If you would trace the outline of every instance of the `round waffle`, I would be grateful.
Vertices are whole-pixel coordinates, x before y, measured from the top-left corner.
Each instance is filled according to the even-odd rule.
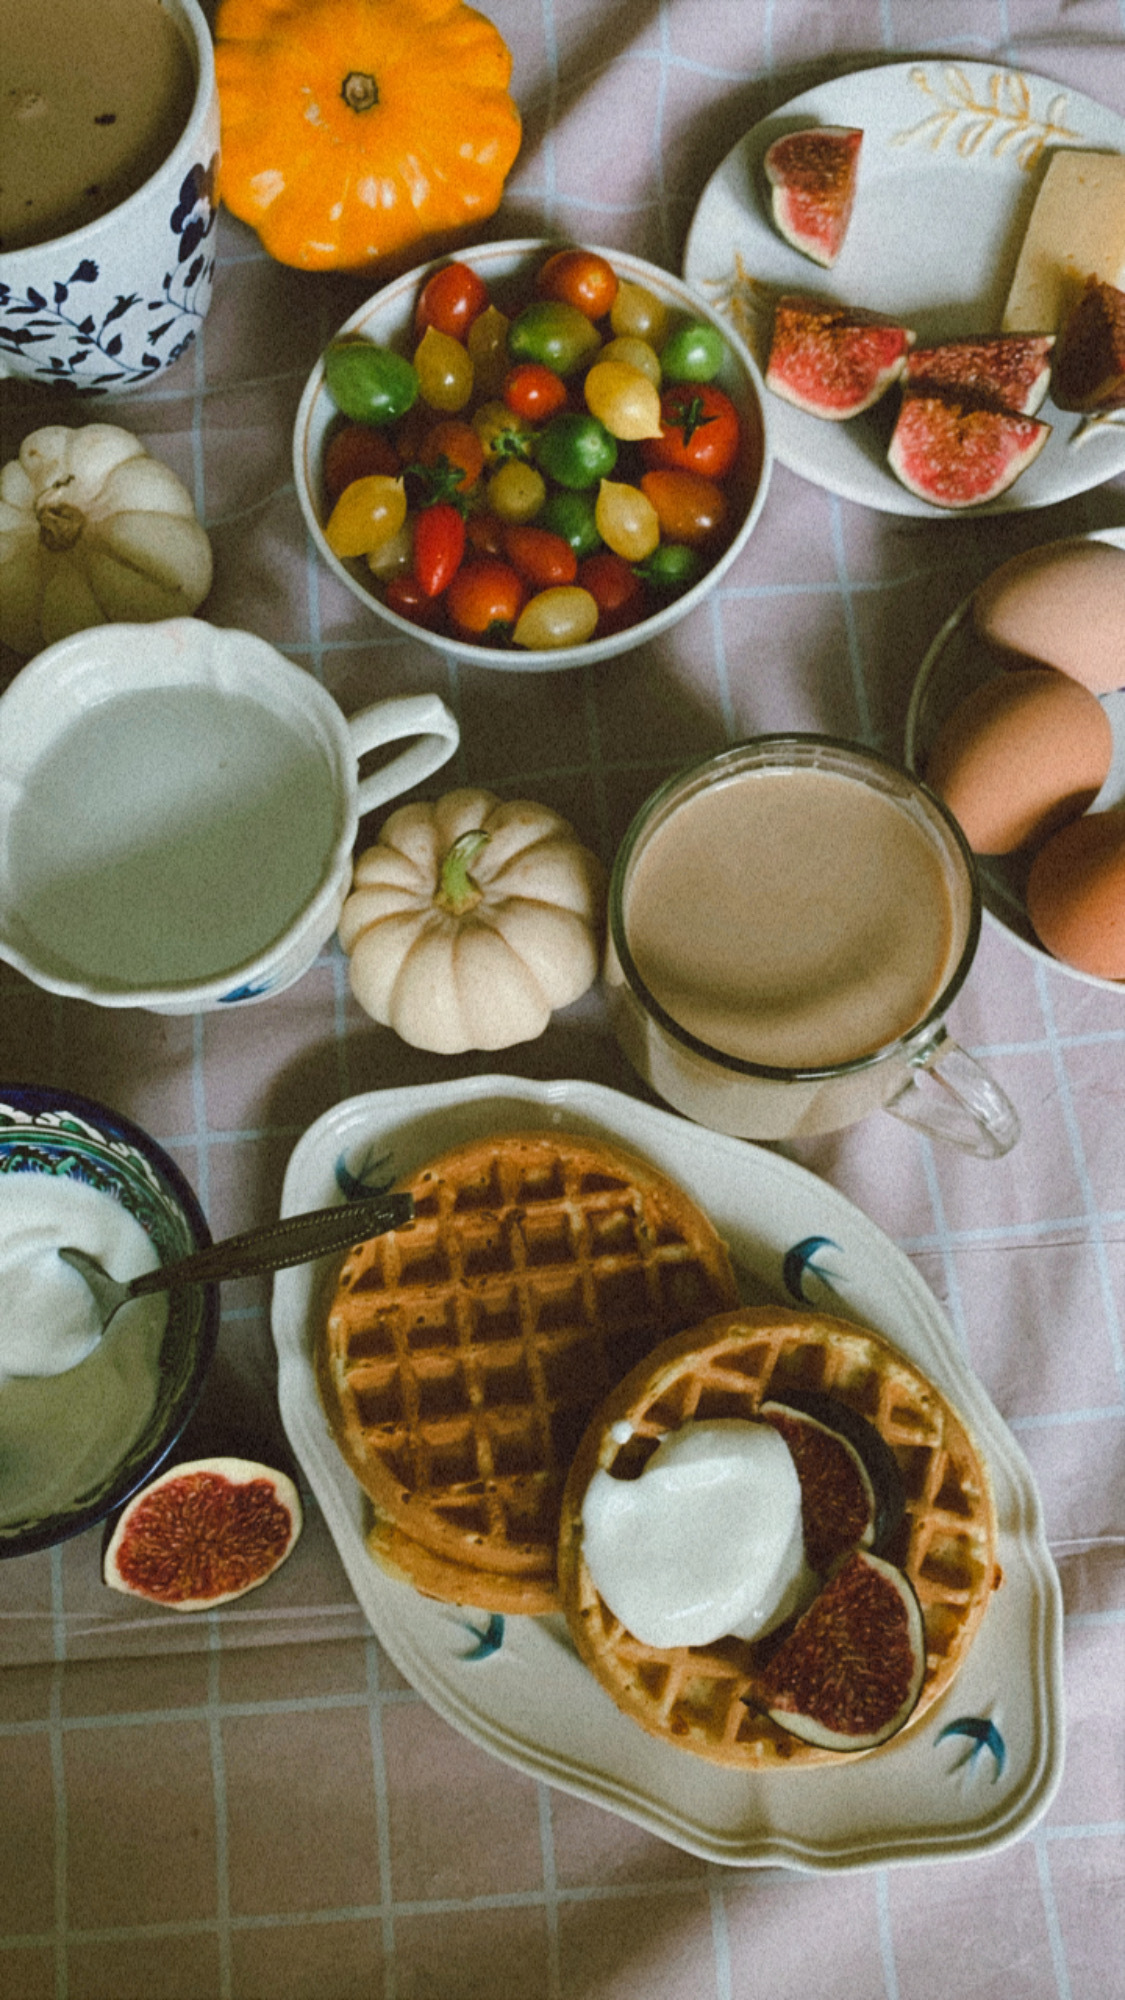
[[[666,1342],[612,1391],[595,1415],[576,1454],[564,1494],[559,1545],[559,1588],[579,1655],[619,1707],[653,1734],[723,1765],[753,1770],[838,1762],[842,1753],[814,1747],[779,1729],[755,1703],[759,1676],[782,1634],[750,1643],[727,1637],[707,1646],[658,1649],[636,1640],[599,1596],[583,1559],[581,1506],[589,1482],[599,1467],[623,1477],[637,1476],[662,1435],[691,1419],[754,1417],[763,1401],[801,1390],[828,1391],[875,1424],[895,1454],[905,1486],[906,1511],[890,1547],[882,1552],[908,1575],[922,1607],[926,1645],[925,1679],[911,1725],[947,1690],[965,1657],[998,1579],[994,1509],[986,1469],[963,1421],[923,1374],[876,1333],[830,1316],[766,1307],[727,1312]]]
[[[556,1556],[561,1496],[570,1461],[591,1415],[616,1382],[668,1335],[738,1301],[727,1251],[707,1218],[679,1188],[644,1161],[591,1136],[550,1131],[503,1136],[462,1145],[398,1183],[415,1197],[414,1221],[357,1246],[342,1268],[315,1358],[321,1400],[338,1445],[375,1507],[371,1552],[430,1595],[512,1612],[557,1609]]]

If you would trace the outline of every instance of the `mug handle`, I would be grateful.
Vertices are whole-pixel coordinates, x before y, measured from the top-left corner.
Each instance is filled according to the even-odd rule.
[[[1012,1104],[983,1068],[942,1029],[911,1058],[912,1074],[884,1108],[905,1122],[934,1137],[941,1138],[980,1158],[1000,1158],[1013,1148],[1020,1135],[1020,1121]]]
[[[371,705],[346,721],[356,762],[367,751],[409,735],[420,739],[371,775],[357,781],[357,807],[360,816],[394,798],[431,775],[451,757],[459,743],[459,724],[444,702],[435,694],[389,698]]]

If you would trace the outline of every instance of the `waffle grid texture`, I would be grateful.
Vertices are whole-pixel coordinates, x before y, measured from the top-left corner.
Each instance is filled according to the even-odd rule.
[[[710,1222],[680,1189],[645,1162],[596,1140],[552,1132],[511,1135],[454,1149],[399,1183],[415,1196],[414,1223],[357,1246],[344,1262],[316,1358],[321,1400],[338,1445],[375,1507],[369,1542],[373,1553],[430,1594],[499,1610],[557,1609],[555,1566],[561,1494],[571,1459],[597,1405],[621,1377],[668,1334],[738,1300],[729,1258]]]
[[[998,1582],[995,1512],[985,1464],[964,1422],[940,1392],[883,1337],[838,1318],[768,1308],[745,1308],[722,1315],[666,1343],[612,1392],[593,1419],[572,1465],[563,1501],[558,1573],[564,1608],[579,1654],[620,1708],[653,1734],[723,1765],[752,1769],[806,1766],[854,1755],[817,1749],[782,1731],[755,1704],[760,1675],[782,1635],[752,1643],[726,1638],[706,1647],[653,1648],[636,1639],[601,1600],[583,1559],[581,1511],[584,1492],[599,1467],[622,1477],[637,1476],[662,1435],[695,1418],[754,1418],[762,1402],[796,1391],[825,1391],[839,1397],[876,1426],[895,1454],[905,1486],[906,1513],[884,1555],[904,1571],[919,1597],[925,1631],[926,1663],[921,1697],[907,1728],[913,1728],[948,1689],[965,1657]],[[895,1738],[870,1755],[894,1754]]]

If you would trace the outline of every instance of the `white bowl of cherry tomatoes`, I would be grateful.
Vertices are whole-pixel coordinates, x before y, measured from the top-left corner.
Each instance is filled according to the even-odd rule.
[[[605,659],[648,642],[690,613],[736,559],[762,512],[772,464],[762,380],[746,345],[681,279],[627,253],[533,239],[485,244],[401,276],[368,300],[340,328],[308,378],[295,424],[294,463],[298,497],[313,541],[330,570],[382,621],[468,662],[508,671],[555,670]]]

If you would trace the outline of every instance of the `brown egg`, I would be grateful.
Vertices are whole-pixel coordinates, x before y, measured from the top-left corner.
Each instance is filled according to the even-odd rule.
[[[1029,917],[1042,944],[1056,957],[1076,969],[1108,979],[1125,980],[1125,806],[1081,817],[1056,833],[1037,854],[1030,869],[1026,898]]]
[[[1125,550],[1103,542],[1073,540],[1026,551],[1007,562],[980,585],[973,596],[972,615],[977,632],[994,644],[1068,674],[1095,694],[1109,692],[1125,684]]]
[[[1113,747],[1110,720],[1097,698],[1077,682],[1051,668],[1030,667],[1018,674],[1002,675],[982,684],[957,705],[938,733],[926,764],[925,779],[958,819],[974,852],[985,855],[1005,854],[1030,843],[1040,842],[1059,826],[1083,813],[1101,788],[1109,772]]]

